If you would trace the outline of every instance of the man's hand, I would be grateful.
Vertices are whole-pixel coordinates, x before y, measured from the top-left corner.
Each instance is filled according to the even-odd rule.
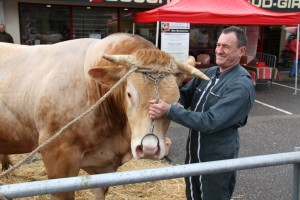
[[[149,114],[151,119],[155,119],[163,117],[167,113],[171,106],[171,105],[161,100],[160,99],[158,103],[156,103],[156,102],[155,98],[154,100],[150,100],[149,103],[150,103]]]

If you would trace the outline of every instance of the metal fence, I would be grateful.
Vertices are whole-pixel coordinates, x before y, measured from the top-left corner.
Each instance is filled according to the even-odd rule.
[[[8,199],[14,198],[25,197],[71,191],[119,185],[136,183],[159,180],[177,178],[182,177],[225,172],[274,166],[290,164],[294,164],[293,195],[293,200],[300,200],[299,188],[300,172],[300,148],[296,148],[296,152],[291,152],[265,155],[259,156],[247,157],[225,160],[193,164],[173,166],[140,170],[136,170],[123,172],[118,172],[95,175],[77,177],[56,179],[40,181],[3,185],[0,186],[0,194],[1,194]]]
[[[263,53],[258,52],[257,51],[256,56],[257,61],[264,62],[265,62],[265,66],[272,67],[270,68],[275,68],[276,66],[276,56],[274,55]]]

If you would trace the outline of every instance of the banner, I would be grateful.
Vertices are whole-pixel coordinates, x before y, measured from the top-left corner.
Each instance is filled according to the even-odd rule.
[[[188,23],[165,22],[161,22],[161,50],[162,50],[172,55],[175,59],[179,61],[183,61],[183,62],[187,60],[189,53],[189,36],[190,24]]]

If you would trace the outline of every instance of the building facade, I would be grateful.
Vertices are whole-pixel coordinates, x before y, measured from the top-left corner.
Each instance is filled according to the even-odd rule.
[[[28,45],[47,44],[73,39],[86,37],[103,38],[110,34],[117,32],[126,32],[131,33],[133,29],[133,24],[132,17],[134,13],[149,10],[163,5],[172,0],[94,0],[90,2],[90,0],[0,0],[0,23],[5,23],[7,31],[13,36],[15,43]],[[258,32],[258,36],[257,51],[272,54],[280,58],[280,53],[283,48],[287,34],[283,26],[262,26],[257,28]],[[222,28],[219,26],[209,26],[195,25],[191,24],[190,50],[196,54],[200,52],[210,51],[214,51],[215,45],[218,35]],[[278,12],[300,12],[300,0],[247,0],[251,3],[262,8]],[[155,43],[156,23],[149,24],[136,24],[135,29],[135,33]]]
[[[66,40],[79,38],[90,37],[103,38],[110,34],[117,32],[132,32],[133,27],[132,16],[135,12],[140,12],[151,9],[166,4],[169,0],[106,0],[91,2],[88,0],[59,0],[55,1],[41,0],[27,0],[23,1],[15,0],[0,0],[0,23],[6,23],[6,29],[13,37],[16,43],[31,45],[53,43]],[[136,31],[147,39],[152,40],[156,25],[155,24],[137,25]]]

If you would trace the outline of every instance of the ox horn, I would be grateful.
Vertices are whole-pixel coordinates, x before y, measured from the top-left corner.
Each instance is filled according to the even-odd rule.
[[[103,59],[104,58],[107,60],[116,64],[118,64],[126,66],[129,68],[133,65],[135,60],[135,56],[131,55],[103,55]]]
[[[200,78],[204,80],[210,80],[210,78],[206,76],[206,75],[196,68],[186,63],[178,62],[180,61],[175,61],[178,67],[178,70],[183,73],[187,75],[188,75]]]

